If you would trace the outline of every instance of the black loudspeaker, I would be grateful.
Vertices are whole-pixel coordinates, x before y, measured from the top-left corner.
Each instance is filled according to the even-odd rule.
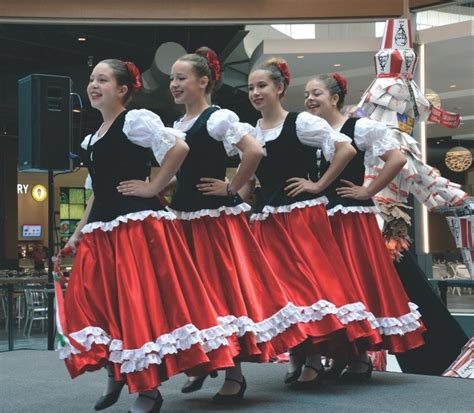
[[[37,74],[32,74],[18,81],[19,87],[19,171],[71,170],[70,156],[72,136],[71,93],[72,80],[68,77]]]

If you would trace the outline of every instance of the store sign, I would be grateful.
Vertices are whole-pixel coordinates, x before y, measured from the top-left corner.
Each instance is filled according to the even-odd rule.
[[[23,194],[27,194],[28,190],[29,184],[17,184],[17,194],[21,195]]]
[[[47,197],[47,190],[45,186],[40,184],[36,185],[32,188],[32,196],[35,201],[39,202],[43,202]]]

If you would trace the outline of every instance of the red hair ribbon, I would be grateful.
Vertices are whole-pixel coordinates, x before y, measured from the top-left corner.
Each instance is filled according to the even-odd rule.
[[[131,84],[133,91],[137,91],[141,89],[142,85],[141,75],[139,70],[135,64],[131,62],[127,61],[124,62],[124,63],[131,76],[132,80],[132,84]]]
[[[219,81],[220,77],[220,63],[215,53],[209,51],[207,52],[206,52],[204,57],[205,57],[207,61],[212,75],[213,73],[214,79],[214,80]]]
[[[347,81],[345,77],[344,77],[340,74],[336,72],[332,74],[332,76],[337,82],[343,92],[344,95],[347,95],[348,90],[347,89]]]

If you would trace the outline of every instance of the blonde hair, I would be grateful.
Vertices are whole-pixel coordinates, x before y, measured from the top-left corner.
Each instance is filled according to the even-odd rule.
[[[281,84],[284,86],[283,91],[280,96],[280,98],[283,98],[288,87],[291,79],[289,70],[288,65],[285,59],[276,57],[272,57],[254,67],[251,72],[259,70],[269,71],[270,77],[275,85],[279,86]]]

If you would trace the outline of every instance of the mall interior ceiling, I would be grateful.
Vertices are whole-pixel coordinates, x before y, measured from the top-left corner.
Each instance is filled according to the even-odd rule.
[[[86,98],[86,86],[92,66],[101,60],[107,58],[118,58],[135,62],[142,72],[149,69],[158,47],[167,42],[179,43],[187,52],[191,52],[204,45],[213,48],[223,61],[241,40],[244,29],[244,25],[203,26],[144,25],[140,26],[29,24],[0,24],[0,134],[14,136],[18,134],[18,80],[33,73],[67,76],[72,78],[74,92],[82,96],[84,104],[82,112],[73,112],[74,146],[77,147],[82,137],[96,129],[100,122],[100,114],[91,108]],[[167,85],[157,91],[137,96],[135,105],[153,110],[160,114],[165,124],[170,124],[179,116],[182,109],[172,104]],[[250,105],[245,91],[224,85],[212,96],[215,103],[230,109],[238,109],[239,114],[249,122],[256,120],[257,114]],[[73,98],[75,110],[79,110],[77,100]]]
[[[185,26],[167,25],[91,25],[29,24],[0,24],[0,135],[18,136],[18,80],[33,73],[67,76],[72,77],[74,92],[82,96],[84,106],[80,113],[77,99],[73,99],[75,112],[73,114],[73,151],[77,152],[84,136],[96,130],[101,121],[99,112],[91,108],[86,96],[86,86],[92,66],[103,59],[111,57],[134,61],[143,73],[151,68],[157,50],[163,43],[172,42],[180,44],[188,53],[205,44],[215,50],[223,62],[224,77],[227,72],[239,70],[227,64],[234,61],[234,54],[228,59],[231,54],[241,43],[247,32],[244,25],[189,25]],[[134,104],[138,107],[145,107],[158,113],[168,126],[181,115],[183,108],[173,105],[167,83],[167,78],[163,76],[161,88],[138,95]],[[213,102],[223,107],[236,111],[243,121],[254,123],[259,116],[249,102],[245,87],[233,87],[223,83],[213,97]],[[452,146],[451,138],[429,139],[429,158],[433,164],[442,164],[445,148]],[[461,142],[470,148],[474,148],[474,141]],[[460,177],[448,177],[455,180]],[[449,175],[450,171],[442,171]]]

